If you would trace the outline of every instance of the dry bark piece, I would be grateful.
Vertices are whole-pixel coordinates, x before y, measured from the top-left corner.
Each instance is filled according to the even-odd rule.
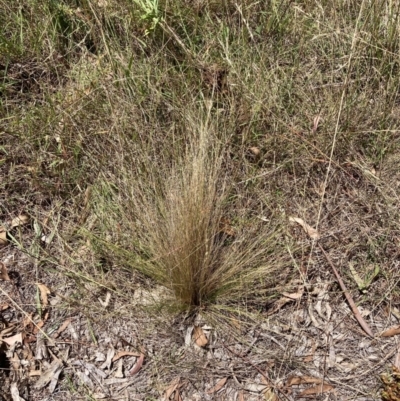
[[[208,344],[208,340],[204,333],[203,329],[199,326],[195,326],[193,330],[192,338],[199,347],[203,347]]]
[[[314,240],[318,240],[320,237],[318,231],[306,223],[303,219],[295,217],[289,217],[289,221],[291,222],[295,222],[299,224],[309,236],[310,238]]]
[[[226,383],[228,379],[228,377],[227,377],[220,379],[216,384],[216,385],[212,387],[212,388],[207,391],[207,394],[212,394],[217,392],[223,388]]]
[[[0,262],[0,280],[9,281],[10,281],[10,278],[8,274],[7,269],[4,263]],[[1,245],[1,241],[0,239],[0,243]]]

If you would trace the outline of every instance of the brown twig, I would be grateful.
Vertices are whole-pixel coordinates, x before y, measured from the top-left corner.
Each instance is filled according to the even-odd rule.
[[[370,328],[360,313],[357,307],[345,285],[340,276],[338,272],[332,262],[329,256],[321,245],[322,244],[318,244],[319,248],[320,248],[332,269],[341,288],[357,320],[363,329],[370,337],[374,337],[372,330]]]

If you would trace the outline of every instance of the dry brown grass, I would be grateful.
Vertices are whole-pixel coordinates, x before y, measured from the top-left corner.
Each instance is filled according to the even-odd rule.
[[[183,1],[160,1],[158,12],[147,14],[134,2],[115,1],[63,2],[19,4],[0,0],[0,25],[5,27],[0,36],[1,111],[0,120],[0,218],[5,221],[24,211],[56,236],[51,244],[44,246],[39,239],[24,236],[33,226],[20,233],[18,240],[44,270],[56,267],[74,280],[71,303],[94,319],[101,314],[92,304],[109,290],[128,306],[139,287],[151,290],[157,281],[172,290],[178,309],[208,310],[214,321],[228,312],[258,314],[257,324],[266,320],[271,298],[279,297],[286,282],[302,283],[306,291],[295,307],[287,306],[282,318],[288,320],[303,308],[306,315],[312,295],[307,292],[321,281],[330,283],[331,302],[340,311],[342,299],[327,265],[298,228],[287,224],[287,216],[298,216],[319,229],[323,243],[358,305],[370,311],[371,325],[378,316],[391,323],[393,306],[399,302],[399,113],[399,3],[381,1],[281,2]],[[366,292],[360,291],[349,269],[350,262],[362,278],[380,268]],[[280,358],[288,375],[296,354],[289,340]],[[365,397],[369,383],[358,383]],[[111,312],[123,318],[123,309]],[[342,311],[337,323],[347,315]]]
[[[107,176],[107,181],[115,186],[115,190],[103,180],[102,189],[106,188],[110,195],[104,198],[104,192],[98,194],[96,200],[97,212],[111,217],[107,219],[108,232],[118,225],[122,233],[130,231],[135,237],[119,238],[118,245],[109,244],[109,248],[119,259],[121,264],[128,265],[172,290],[181,308],[203,308],[224,300],[230,302],[250,298],[258,288],[261,303],[267,300],[266,296],[275,295],[280,275],[289,264],[288,258],[284,256],[284,239],[280,225],[282,218],[269,223],[256,216],[249,220],[249,215],[238,210],[239,202],[232,199],[232,181],[223,165],[228,153],[229,138],[219,134],[211,122],[209,111],[194,116],[186,115],[186,141],[175,145],[173,160],[169,153],[149,155],[141,150],[135,152],[124,144],[124,151],[135,156],[121,159],[116,176]],[[234,222],[229,219],[236,218],[236,228]],[[102,242],[103,246],[107,247],[107,242]]]

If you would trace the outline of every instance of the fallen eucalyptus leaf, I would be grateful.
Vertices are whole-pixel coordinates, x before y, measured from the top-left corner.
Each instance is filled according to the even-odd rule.
[[[28,223],[29,221],[29,216],[25,215],[19,215],[18,217],[14,218],[11,222],[11,228],[14,228]]]
[[[174,393],[178,386],[180,381],[180,378],[178,377],[173,380],[165,391],[165,392],[164,396],[162,400],[164,401],[168,401],[171,395]]]
[[[290,386],[304,384],[318,384],[322,383],[323,380],[322,379],[310,376],[305,375],[303,376],[293,376],[289,378],[286,384],[286,386]]]
[[[318,240],[320,237],[318,231],[306,223],[303,219],[295,217],[289,217],[289,221],[291,222],[295,222],[300,225],[301,225],[305,232],[308,234],[311,239]]]
[[[204,333],[203,329],[199,326],[195,326],[193,331],[192,338],[199,347],[203,347],[208,344],[208,340]]]
[[[4,227],[0,227],[0,247],[3,246],[5,246],[8,242],[7,236],[7,232],[4,230],[3,232]]]
[[[13,401],[25,401],[25,399],[21,397],[20,398],[18,387],[16,382],[13,382],[10,387],[10,391],[11,395]]]
[[[398,334],[400,334],[400,326],[397,325],[387,330],[382,333],[381,334],[382,337],[389,337],[394,336]]]
[[[114,362],[118,360],[122,357],[127,356],[131,356],[140,357],[141,354],[136,352],[126,351],[120,351],[112,358],[112,362]]]
[[[227,381],[228,377],[227,377],[220,379],[216,384],[216,385],[212,387],[212,388],[207,391],[207,394],[212,394],[217,392],[223,388]]]
[[[331,392],[334,388],[334,387],[328,384],[324,384],[320,385],[317,385],[306,389],[302,391],[298,394],[299,397],[303,397],[305,396],[321,394],[325,392]]]
[[[45,370],[40,377],[36,383],[35,382],[34,388],[39,389],[44,388],[47,384],[51,383],[50,390],[54,391],[55,388],[58,380],[58,378],[62,370],[63,366],[62,362],[61,360],[56,358],[51,364],[48,369]]]
[[[48,305],[48,298],[47,296],[52,293],[51,292],[47,286],[43,284],[39,283],[36,283],[36,284],[40,291],[42,303],[43,308],[45,309]]]
[[[19,333],[15,335],[10,337],[4,338],[0,338],[0,341],[4,342],[10,346],[10,347],[14,345],[14,344],[18,342],[22,344],[23,339],[22,338],[22,333]]]
[[[129,371],[127,375],[130,376],[132,376],[138,373],[142,367],[144,360],[144,354],[142,353],[138,359],[134,367]]]
[[[10,278],[8,274],[7,269],[4,263],[0,262],[0,280],[9,281],[10,281]]]

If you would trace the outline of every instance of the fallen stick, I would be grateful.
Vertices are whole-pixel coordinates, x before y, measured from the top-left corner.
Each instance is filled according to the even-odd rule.
[[[357,320],[363,329],[370,337],[374,337],[372,330],[370,328],[362,316],[357,307],[345,285],[340,276],[338,272],[332,262],[329,256],[324,249],[319,243],[318,246],[323,253],[328,262],[332,269],[341,288]]]

